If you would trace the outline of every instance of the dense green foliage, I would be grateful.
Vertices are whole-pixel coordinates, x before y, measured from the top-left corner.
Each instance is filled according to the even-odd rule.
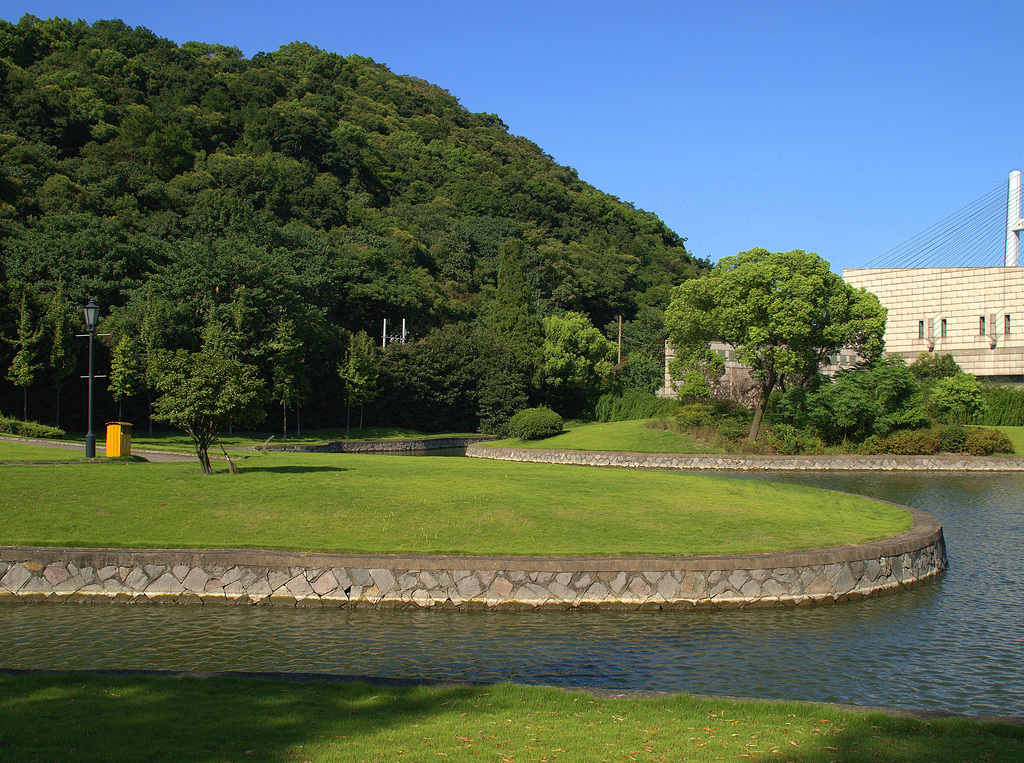
[[[599,398],[595,411],[596,420],[602,422],[610,422],[652,418],[669,416],[679,405],[674,399],[658,397],[652,393],[640,389],[628,388],[619,393],[606,393]]]
[[[701,370],[715,359],[709,344],[715,340],[735,347],[737,360],[748,367],[760,390],[749,436],[754,441],[772,391],[786,379],[791,387],[815,380],[828,357],[843,349],[853,350],[865,358],[873,358],[882,352],[886,312],[874,295],[846,284],[819,255],[798,250],[772,253],[759,248],[721,259],[707,277],[686,282],[675,290],[665,318],[678,363],[673,376],[683,380],[687,369]]]
[[[32,421],[27,421],[0,416],[0,433],[23,437],[36,438],[59,439],[65,437],[65,432],[59,428]]]
[[[379,337],[382,319],[406,319],[415,341],[442,325],[490,321],[494,302],[508,307],[508,293],[523,295],[538,316],[573,310],[595,326],[665,308],[670,288],[703,267],[659,218],[600,192],[524,138],[511,135],[497,115],[469,113],[450,93],[414,77],[396,75],[368,58],[336,55],[299,42],[246,59],[236,48],[192,42],[181,46],[118,21],[76,22],[25,17],[17,24],[0,23],[0,299],[26,309],[0,316],[0,406],[52,419],[56,396],[73,374],[49,357],[53,340],[62,343],[81,326],[75,308],[59,305],[71,322],[46,321],[53,295],[75,307],[93,296],[102,306],[111,349],[128,334],[143,357],[154,348],[197,350],[211,326],[222,335],[223,352],[257,368],[281,414],[305,404],[312,418],[335,424],[348,397],[337,373],[347,337],[362,331]],[[519,273],[500,283],[502,247],[515,239]],[[510,341],[508,315],[496,310],[494,332]],[[406,410],[394,399],[387,409],[398,420]]]
[[[977,420],[978,424],[993,426],[1024,426],[1024,388],[988,384],[983,386],[984,410]]]
[[[544,406],[522,410],[515,414],[509,422],[508,429],[509,436],[526,441],[544,439],[560,433],[563,428],[563,420],[557,413]]]

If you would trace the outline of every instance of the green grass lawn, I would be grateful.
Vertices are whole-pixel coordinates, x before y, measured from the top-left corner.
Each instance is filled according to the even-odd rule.
[[[647,453],[709,453],[716,452],[709,445],[670,431],[647,428],[642,420],[580,424],[568,428],[560,434],[543,440],[525,441],[515,438],[488,443],[495,446],[561,450],[612,451]]]
[[[241,457],[242,474],[201,475],[197,463],[105,463],[88,466],[5,466],[0,474],[0,544],[93,547],[199,548],[248,547],[328,552],[498,555],[705,555],[778,551],[835,546],[892,536],[910,527],[911,519],[904,510],[864,498],[808,488],[667,471],[608,469],[456,458],[251,452]]]
[[[84,460],[84,442],[82,451],[65,450],[27,443],[0,440],[0,462],[68,461],[79,461]]]
[[[363,683],[297,683],[260,679],[67,675],[0,676],[0,749],[5,760],[204,761],[309,761],[313,763],[372,761],[558,761],[562,763],[594,763],[600,761],[743,761],[819,763],[917,762],[926,761],[1015,763],[1024,757],[1024,728],[952,718],[913,720],[872,712],[845,711],[823,705],[742,701],[674,695],[642,699],[599,699],[585,693],[501,684],[468,687],[374,686]]]

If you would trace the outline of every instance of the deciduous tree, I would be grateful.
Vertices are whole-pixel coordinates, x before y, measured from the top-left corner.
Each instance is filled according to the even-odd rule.
[[[882,351],[886,312],[874,295],[846,284],[819,255],[798,250],[782,253],[756,249],[720,260],[706,277],[687,281],[675,289],[665,317],[672,344],[684,353],[706,354],[712,341],[721,341],[735,348],[737,361],[749,367],[760,389],[749,438],[756,438],[769,396],[784,376],[792,380],[814,376],[828,357],[844,348],[871,359]]]

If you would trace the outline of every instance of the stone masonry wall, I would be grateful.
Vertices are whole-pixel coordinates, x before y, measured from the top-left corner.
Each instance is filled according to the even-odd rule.
[[[1024,457],[1010,457],[1002,456],[980,457],[952,454],[925,456],[865,455],[805,455],[791,456],[781,455],[659,454],[583,451],[569,451],[523,448],[509,448],[476,444],[468,447],[466,455],[470,457],[527,462],[634,468],[752,471],[783,470],[819,470],[924,471],[1024,471]]]
[[[255,604],[285,606],[518,609],[557,608],[652,609],[766,607],[839,602],[905,589],[942,574],[947,565],[942,527],[930,516],[909,508],[915,520],[913,529],[891,539],[863,545],[794,553],[723,557],[532,558],[528,557],[373,557],[238,550],[199,551],[36,548],[0,547],[0,601],[134,602],[214,604]]]

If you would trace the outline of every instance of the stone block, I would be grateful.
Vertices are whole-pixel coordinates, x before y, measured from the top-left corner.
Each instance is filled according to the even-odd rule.
[[[475,576],[469,575],[456,580],[455,586],[459,593],[463,598],[471,598],[477,596],[483,592],[484,588]]]
[[[369,573],[375,587],[379,590],[381,594],[389,593],[397,588],[397,581],[392,571],[387,569],[371,569]]]
[[[284,587],[293,576],[290,570],[271,570],[267,576],[268,583],[275,592]]]
[[[147,588],[151,580],[140,567],[134,567],[129,571],[124,580],[125,584],[129,589],[142,592]]]
[[[193,567],[185,576],[182,580],[182,585],[188,591],[199,593],[203,592],[210,577],[205,571],[198,567]]]
[[[177,580],[182,581],[191,569],[191,566],[186,564],[180,564],[172,566],[171,573]]]
[[[97,578],[101,581],[105,581],[117,575],[118,569],[117,567],[108,565],[101,568],[96,572]]]
[[[333,591],[337,590],[339,586],[337,579],[332,570],[327,570],[314,580],[311,586],[312,590],[318,595],[322,597]]]
[[[43,578],[52,586],[56,586],[70,579],[71,575],[66,568],[61,565],[56,565],[50,564],[43,571]]]
[[[488,593],[502,600],[508,599],[514,589],[513,584],[504,577],[496,577],[492,582],[488,589]]]
[[[0,581],[0,585],[6,590],[12,593],[17,593],[32,577],[32,573],[21,563],[16,563],[8,569],[6,573]]]
[[[285,589],[296,598],[305,598],[316,595],[306,578],[304,574],[297,574],[288,581],[285,585]]]

